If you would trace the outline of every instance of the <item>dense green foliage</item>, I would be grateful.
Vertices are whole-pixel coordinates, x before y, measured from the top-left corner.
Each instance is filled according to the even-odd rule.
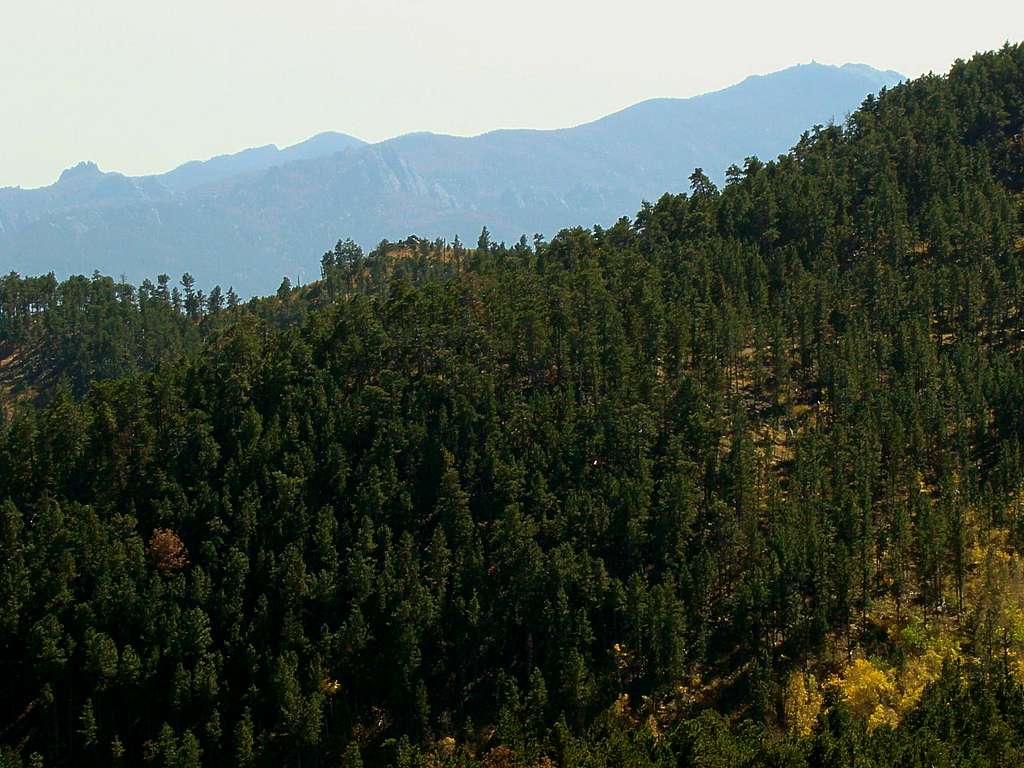
[[[0,433],[0,659],[5,679],[0,734],[10,764],[136,765],[476,764],[474,753],[493,745],[487,765],[855,764],[1004,764],[1019,757],[1023,694],[1006,661],[1014,643],[964,599],[972,545],[1004,530],[1013,549],[1024,542],[1021,447],[1024,436],[1021,196],[1024,182],[1024,47],[1008,47],[868,99],[846,126],[817,127],[775,163],[748,159],[719,191],[698,169],[689,195],[668,195],[608,230],[566,230],[550,241],[496,246],[484,232],[476,248],[412,240],[365,255],[345,242],[323,260],[323,281],[205,319],[149,287],[134,296],[104,280],[5,282],[3,333],[81,340],[51,362],[73,377],[42,406],[17,408]],[[936,625],[954,617],[977,660],[945,674],[900,726],[868,729],[835,701],[808,738],[779,737],[781,682],[793,667],[890,647],[867,617],[879,602]],[[650,727],[638,723],[623,694],[657,708]],[[687,699],[679,686],[698,675],[721,684]],[[748,723],[737,730],[701,708],[710,703]]]
[[[147,280],[139,288],[96,274],[90,279],[78,275],[58,283],[53,275],[23,278],[13,272],[0,278],[0,357],[16,356],[21,359],[6,362],[11,372],[0,379],[21,394],[37,394],[65,381],[77,395],[85,392],[92,381],[115,378],[140,370],[152,370],[160,361],[176,361],[197,348],[206,327],[215,322],[222,310],[236,308],[240,302],[231,288],[225,295],[218,285],[207,295],[195,288],[193,277],[186,273],[181,280],[181,288],[171,287],[168,275],[160,275],[156,285]]]

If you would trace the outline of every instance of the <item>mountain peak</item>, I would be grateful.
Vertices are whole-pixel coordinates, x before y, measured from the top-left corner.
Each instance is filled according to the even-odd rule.
[[[895,82],[901,82],[908,79],[905,75],[894,70],[880,70],[866,64],[852,62],[841,65],[840,70],[858,74],[881,85],[891,85]]]
[[[349,148],[365,145],[363,141],[341,133],[328,131],[317,134],[302,142],[282,148],[271,144],[248,148],[235,153],[219,155],[204,161],[195,160],[185,163],[166,173],[154,177],[169,190],[176,193],[206,185],[214,184],[253,173],[259,172],[297,160],[307,160],[321,158]]]
[[[812,58],[809,62],[796,64],[776,71],[762,74],[753,74],[746,77],[738,85],[742,85],[766,79],[780,79],[814,73],[843,73],[849,75],[854,75],[875,84],[879,87],[896,83],[907,79],[905,75],[892,70],[882,70],[863,63],[846,63],[839,65],[825,63]]]
[[[97,177],[104,175],[97,165],[94,161],[83,161],[66,169],[61,173],[57,183],[60,183],[75,179]]]

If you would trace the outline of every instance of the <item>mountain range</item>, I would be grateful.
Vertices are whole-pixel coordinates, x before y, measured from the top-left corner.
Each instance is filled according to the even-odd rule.
[[[39,189],[0,188],[0,269],[32,274],[53,271],[59,276],[97,270],[136,281],[162,273],[191,272],[201,285],[231,285],[241,296],[272,291],[284,275],[302,281],[317,276],[319,254],[346,236],[365,246],[413,234],[473,241],[484,225],[498,241],[539,233],[549,235],[570,225],[612,224],[621,214],[665,193],[684,190],[695,166],[719,182],[729,166],[753,155],[768,159],[786,150],[811,125],[843,120],[869,94],[902,81],[903,75],[858,64],[835,66],[813,63],[752,77],[724,90],[686,99],[652,99],[580,126],[554,130],[498,130],[469,138],[418,132],[371,144],[341,133],[323,133],[284,150],[271,145],[185,164],[163,174],[135,177],[103,171],[89,161],[65,170],[55,184]]]

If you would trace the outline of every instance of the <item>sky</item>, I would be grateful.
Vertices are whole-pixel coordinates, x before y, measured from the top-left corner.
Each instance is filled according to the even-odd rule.
[[[864,0],[854,3],[790,0],[759,2],[663,0],[504,0],[245,0],[0,0],[0,186],[36,187],[54,182],[61,170],[85,159],[131,175],[164,172],[183,162],[270,143],[286,146],[325,130],[342,131],[372,142],[419,130],[468,135],[506,127],[552,128],[579,124],[650,97],[685,97],[725,87],[745,78],[813,60],[835,64],[859,62],[909,75],[946,71],[953,60],[1024,37],[1024,1],[980,0],[953,5],[942,0]]]

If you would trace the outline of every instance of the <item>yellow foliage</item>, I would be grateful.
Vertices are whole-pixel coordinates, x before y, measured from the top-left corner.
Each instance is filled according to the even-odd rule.
[[[865,659],[856,659],[841,678],[833,678],[832,682],[839,687],[846,705],[854,715],[866,720],[876,715],[879,709],[891,708],[891,704],[896,697],[897,689],[892,673],[881,669]]]
[[[922,653],[908,658],[901,670],[886,670],[865,659],[858,659],[840,676],[831,678],[829,682],[838,687],[849,710],[857,717],[866,720],[870,731],[881,725],[897,726],[901,716],[917,706],[927,686],[939,678],[945,659],[961,659],[959,642],[946,636],[930,640]]]
[[[626,693],[621,693],[613,704],[609,708],[608,713],[617,720],[631,722],[633,717],[630,705],[630,696]]]
[[[1005,626],[1007,630],[1007,636],[1010,641],[1019,646],[1024,644],[1024,609],[1019,605],[1011,605],[1004,608],[1004,616]]]
[[[653,714],[648,716],[645,722],[645,725],[648,731],[655,741],[660,740],[661,732],[657,720]]]
[[[792,733],[802,736],[808,735],[812,730],[816,722],[823,703],[823,696],[819,690],[814,676],[795,671],[790,676],[786,686],[783,703],[784,715],[787,728]]]
[[[868,731],[873,731],[878,727],[884,725],[895,729],[899,723],[899,715],[893,708],[879,704],[871,714],[867,722]]]
[[[971,549],[972,570],[966,582],[966,604],[971,607],[978,634],[973,639],[981,654],[1024,655],[1024,558],[1013,549],[1005,531],[992,531]]]
[[[926,687],[940,677],[943,661],[943,655],[933,648],[929,648],[920,656],[909,659],[900,677],[900,688],[902,692],[899,699],[898,710],[903,713],[914,707],[919,701]]]
[[[327,678],[321,682],[321,688],[322,692],[329,696],[334,696],[341,690],[341,684],[336,680]]]

